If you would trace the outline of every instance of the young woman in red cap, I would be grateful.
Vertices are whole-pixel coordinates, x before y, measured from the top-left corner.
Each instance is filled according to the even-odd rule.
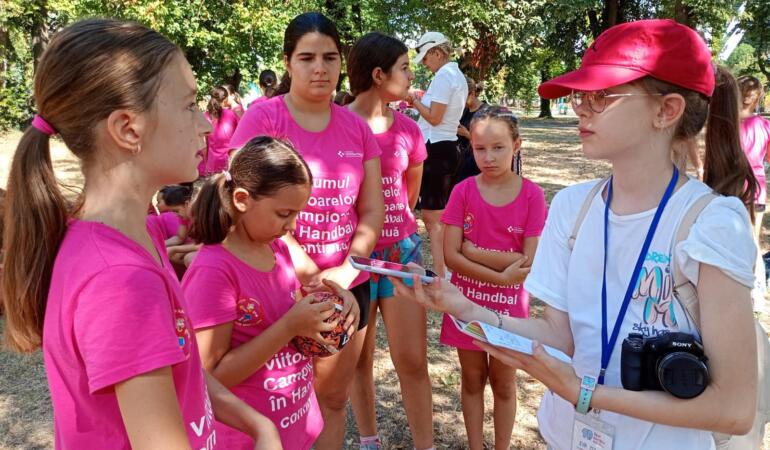
[[[531,355],[479,343],[484,350],[513,366],[525,370],[548,387],[538,414],[541,434],[552,449],[592,448],[617,450],[679,448],[712,450],[715,446],[711,431],[739,435],[751,431],[757,396],[757,352],[750,298],[755,254],[750,216],[753,208],[755,185],[750,168],[742,153],[738,133],[737,91],[735,81],[727,72],[712,65],[710,51],[696,32],[671,20],[646,20],[615,26],[599,36],[586,53],[579,69],[540,85],[541,96],[555,99],[569,94],[579,119],[580,138],[586,157],[611,161],[613,175],[607,180],[584,183],[564,189],[555,196],[525,289],[548,304],[541,319],[502,318],[500,326],[535,340]],[[671,348],[693,348],[698,335],[707,356],[708,377],[686,387],[702,387],[703,391],[681,389],[683,384],[661,378],[669,392],[653,391],[656,361],[645,367],[632,367],[627,347],[626,370],[621,370],[622,346],[632,332],[642,337],[677,337]],[[440,282],[411,289],[396,281],[397,291],[430,307],[449,312],[459,318],[498,324],[499,317],[462,297],[455,288]],[[704,183],[678,172],[671,160],[671,146],[698,133],[707,121]],[[674,296],[672,274],[676,269],[698,289],[700,332]],[[677,244],[675,233],[689,208],[713,190],[720,194],[705,206],[685,239]],[[571,366],[547,354],[543,343],[571,355]],[[644,379],[641,391],[631,390],[634,373]],[[686,360],[703,370],[703,361],[694,356]],[[581,205],[588,206],[581,219]]]

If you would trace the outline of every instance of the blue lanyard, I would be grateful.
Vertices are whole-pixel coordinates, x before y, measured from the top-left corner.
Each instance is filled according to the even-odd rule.
[[[673,174],[665,192],[657,208],[636,263],[611,335],[609,341],[607,337],[607,298],[606,277],[608,254],[609,213],[612,196],[612,176],[609,181],[604,216],[604,262],[602,288],[602,337],[601,368],[598,379],[598,384],[603,384],[605,372],[617,339],[643,264],[664,209],[674,191],[679,175],[678,169],[674,167]]]

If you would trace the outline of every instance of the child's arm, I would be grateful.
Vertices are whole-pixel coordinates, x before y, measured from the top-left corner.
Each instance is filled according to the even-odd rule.
[[[215,416],[218,421],[233,428],[237,429],[250,436],[256,443],[255,449],[283,449],[277,429],[271,420],[260,414],[226,388],[210,373],[205,372],[207,388]]]
[[[507,252],[486,250],[477,247],[470,241],[466,239],[462,242],[461,251],[464,256],[475,263],[481,264],[493,270],[501,272],[524,256],[523,253],[515,252]],[[521,266],[526,267],[530,265],[528,261]]]
[[[423,172],[423,162],[409,166],[405,173],[405,178],[407,189],[408,201],[410,210],[414,211],[418,200]]]
[[[233,323],[231,322],[197,330],[196,337],[203,366],[225,386],[229,388],[240,383],[250,376],[269,360],[295,336],[299,335],[311,337],[321,342],[326,342],[319,333],[323,331],[330,331],[337,325],[323,322],[334,313],[334,306],[332,302],[310,303],[312,297],[306,297],[298,302],[280,319],[259,335],[237,348],[230,348]]]
[[[321,283],[316,279],[319,274],[320,270],[314,261],[307,254],[291,233],[287,233],[280,238],[288,247],[297,277],[303,286],[309,286]]]
[[[165,240],[165,246],[167,247],[171,247],[181,245],[184,241],[180,239],[178,235],[175,235]]]
[[[132,448],[140,450],[164,448],[178,450],[186,450],[191,449],[180,409],[170,365],[134,377],[119,383],[115,384],[114,388],[124,425]]]
[[[445,224],[444,251],[445,262],[448,268],[455,272],[465,275],[481,282],[490,283],[500,285],[512,284],[507,282],[502,272],[497,271],[471,260],[464,256],[461,249],[463,238],[463,232],[462,228],[453,225]],[[528,269],[519,269],[524,270],[528,271]]]

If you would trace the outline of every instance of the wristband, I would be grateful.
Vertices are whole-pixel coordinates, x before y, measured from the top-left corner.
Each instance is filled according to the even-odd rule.
[[[586,414],[588,411],[593,392],[596,386],[597,382],[597,378],[588,375],[584,375],[582,379],[579,393],[578,400],[576,407],[576,411],[581,414]]]
[[[502,315],[497,311],[492,309],[486,308],[487,309],[495,314],[498,320],[498,323],[497,328],[503,329],[503,322]]]

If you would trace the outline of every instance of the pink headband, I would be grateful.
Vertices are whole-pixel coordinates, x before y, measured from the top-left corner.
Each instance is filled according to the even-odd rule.
[[[56,134],[56,131],[51,124],[50,124],[40,115],[36,114],[33,119],[31,125],[38,130],[43,133],[49,136]]]

